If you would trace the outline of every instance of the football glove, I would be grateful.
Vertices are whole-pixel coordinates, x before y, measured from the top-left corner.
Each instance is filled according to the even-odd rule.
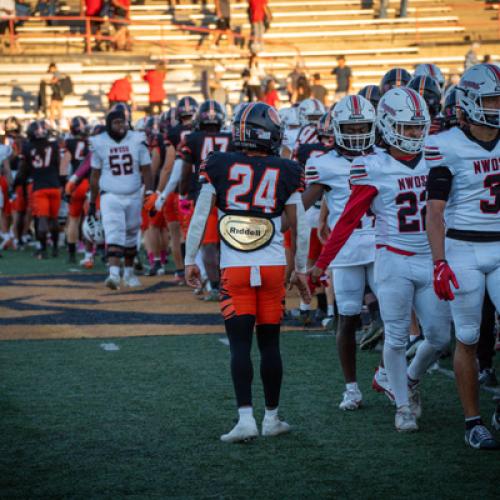
[[[144,203],[144,209],[152,218],[156,213],[155,203],[158,197],[158,193],[154,193],[150,192],[145,194]]]
[[[455,297],[450,285],[450,281],[456,290],[460,288],[455,275],[446,260],[439,260],[434,262],[434,278],[433,283],[435,292],[440,300],[454,300]]]

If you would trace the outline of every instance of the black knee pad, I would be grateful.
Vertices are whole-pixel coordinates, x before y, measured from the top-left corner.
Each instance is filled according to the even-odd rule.
[[[137,249],[134,245],[134,247],[128,247],[124,249],[124,255],[125,257],[134,258],[137,254]]]
[[[123,247],[116,245],[110,245],[107,249],[106,253],[106,257],[112,257],[123,258],[124,254],[124,250]]]

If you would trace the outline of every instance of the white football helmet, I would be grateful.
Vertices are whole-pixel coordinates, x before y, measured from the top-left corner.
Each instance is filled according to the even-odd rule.
[[[92,217],[85,217],[82,226],[82,232],[85,239],[98,245],[105,243],[104,230],[101,221],[96,219]]]
[[[301,101],[298,107],[298,116],[301,126],[311,124],[315,125],[317,122],[325,112],[325,108],[319,99],[311,98]]]
[[[420,64],[415,67],[414,76],[430,76],[434,78],[438,83],[441,89],[444,90],[445,84],[445,78],[442,72],[438,66],[434,64]]]
[[[300,122],[298,117],[297,108],[295,107],[284,107],[279,110],[278,113],[281,119],[282,123],[285,128],[292,128],[300,126]]]
[[[500,109],[496,108],[488,108],[484,106],[483,99],[487,97],[500,96],[500,68],[493,64],[483,64],[474,65],[463,74],[457,87],[458,100],[463,111],[471,122],[495,128],[500,128]]]
[[[332,113],[332,121],[335,140],[337,145],[349,151],[361,152],[366,150],[373,146],[375,142],[375,129],[376,113],[372,104],[365,98],[359,95],[349,95],[342,98],[336,105]],[[355,124],[369,124],[369,131],[362,133],[347,133],[343,130],[343,126]]]
[[[404,87],[390,89],[386,94],[384,94],[379,103],[377,110],[377,126],[384,140],[387,144],[407,153],[414,154],[418,153],[423,149],[424,141],[430,129],[430,117],[425,100],[418,93],[411,89]],[[414,127],[418,125],[421,129],[419,134],[408,133],[407,127]]]

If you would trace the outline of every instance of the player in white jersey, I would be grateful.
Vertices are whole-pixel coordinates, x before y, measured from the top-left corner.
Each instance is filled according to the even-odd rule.
[[[140,286],[140,282],[133,273],[133,262],[137,251],[136,245],[141,222],[141,211],[143,198],[142,189],[142,180],[144,180],[147,196],[151,194],[152,180],[150,169],[151,161],[143,133],[130,131],[123,111],[110,111],[106,118],[106,131],[90,139],[90,146],[92,153],[90,186],[91,184],[91,199],[88,217],[95,217],[97,196],[100,192],[100,207],[105,236],[110,273],[104,284],[113,290],[120,287],[120,263],[122,256],[125,262],[123,278],[124,286]]]
[[[439,301],[434,293],[432,285],[432,260],[425,230],[425,191],[428,169],[422,153],[424,139],[429,130],[430,119],[425,102],[415,91],[405,88],[393,88],[382,97],[377,110],[377,125],[387,148],[357,159],[353,162],[350,177],[352,192],[343,212],[310,275],[314,282],[339,252],[369,208],[376,216],[375,231],[376,249],[374,275],[375,285],[385,329],[384,362],[397,407],[395,425],[398,431],[418,431],[417,419],[421,413],[420,400],[417,385],[429,366],[449,342],[450,332],[450,318],[447,304]],[[408,339],[412,307],[417,312],[426,340],[407,369],[405,347]]]
[[[480,331],[482,305],[486,287],[496,310],[500,309],[500,68],[490,64],[481,64],[472,67],[463,75],[457,88],[463,128],[455,127],[430,139],[426,149],[427,164],[431,167],[428,187],[429,195],[427,219],[427,229],[434,261],[434,287],[439,299],[450,301],[451,311],[455,325],[457,342],[454,363],[458,392],[464,409],[466,430],[464,439],[468,445],[477,449],[488,449],[497,448],[498,444],[480,419],[476,352]],[[456,290],[452,291],[450,281]]]
[[[361,96],[353,95],[342,98],[337,104],[332,114],[332,131],[336,140],[336,148],[318,157],[311,157],[306,164],[306,182],[308,187],[303,196],[304,205],[307,210],[324,193],[329,213],[328,226],[332,229],[339,219],[349,198],[351,191],[349,179],[352,160],[370,151],[375,141],[375,111],[370,102]],[[373,272],[373,265],[375,253],[375,242],[373,226],[374,218],[365,216],[331,264],[336,299],[340,317],[336,339],[339,356],[343,370],[346,387],[340,407],[343,410],[357,410],[361,404],[362,396],[357,383],[356,372],[356,331],[367,283],[374,291]]]

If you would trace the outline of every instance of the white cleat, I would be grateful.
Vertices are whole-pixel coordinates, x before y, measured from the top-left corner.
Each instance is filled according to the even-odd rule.
[[[412,412],[408,405],[405,405],[398,408],[395,417],[395,427],[398,432],[413,432],[418,431],[418,427],[416,417]]]
[[[245,442],[256,438],[259,434],[256,422],[254,418],[250,418],[243,420],[239,420],[235,427],[228,433],[221,435],[220,439],[224,442],[229,443]]]
[[[410,408],[412,412],[418,420],[421,416],[422,412],[421,402],[421,398],[420,393],[417,386],[410,387],[409,385],[408,390],[408,394],[409,398]]]
[[[141,282],[136,275],[132,275],[126,278],[123,278],[123,283],[125,287],[134,288],[143,286]]]
[[[377,392],[384,393],[388,398],[392,404],[395,404],[395,399],[390,386],[388,378],[386,372],[379,367],[377,367],[372,382],[372,388]]]
[[[343,394],[343,399],[339,406],[340,410],[357,410],[361,406],[362,402],[362,395],[360,391],[355,389],[356,390],[346,390]]]
[[[106,278],[105,282],[105,286],[112,290],[118,290],[120,287],[120,279],[119,277],[111,276],[111,275]]]
[[[280,420],[277,416],[272,418],[264,418],[262,422],[262,435],[267,437],[280,435],[281,434],[287,433],[291,431],[291,426],[287,422]]]

